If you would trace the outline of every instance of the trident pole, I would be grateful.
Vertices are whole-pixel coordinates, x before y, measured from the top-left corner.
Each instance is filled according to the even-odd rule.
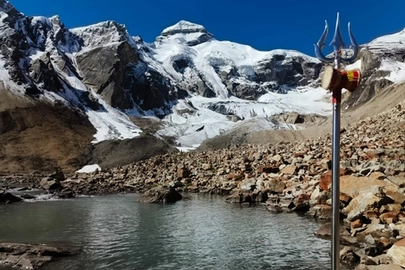
[[[332,224],[331,259],[331,270],[340,270],[340,200],[339,198],[340,192],[340,119],[342,87],[334,87],[331,89],[332,93],[333,115],[332,138]],[[322,48],[326,45],[324,44],[328,31],[328,26],[325,20],[325,28],[323,33],[317,44],[315,44],[315,54],[323,63],[333,63],[335,69],[339,69],[342,61],[348,63],[353,62],[357,56],[358,52],[358,45],[351,31],[350,22],[348,25],[349,34],[351,42],[350,48],[353,50],[353,55],[349,58],[341,58],[341,50],[345,45],[341,33],[339,18],[339,12],[337,16],[335,32],[331,43],[330,44],[333,48],[333,57],[326,57],[322,52]]]
[[[340,191],[340,124],[341,96],[341,89],[333,89],[332,92],[333,114],[332,142],[332,229],[332,244],[331,248],[332,260],[332,270],[340,270],[340,247],[340,197],[339,199]],[[335,64],[335,68],[339,68],[339,61],[337,57]]]

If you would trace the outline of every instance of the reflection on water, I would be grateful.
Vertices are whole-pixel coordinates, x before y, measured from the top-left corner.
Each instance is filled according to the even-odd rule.
[[[331,267],[328,253],[331,243],[314,237],[313,232],[321,226],[309,219],[293,214],[273,214],[261,207],[242,207],[225,203],[224,198],[191,194],[191,200],[184,200],[172,205],[138,204],[136,195],[122,195],[42,202],[35,202],[0,206],[0,241],[69,244],[83,246],[83,251],[80,255],[61,260],[43,267],[48,270],[61,269],[174,269],[272,269],[276,270],[299,269],[323,270]]]

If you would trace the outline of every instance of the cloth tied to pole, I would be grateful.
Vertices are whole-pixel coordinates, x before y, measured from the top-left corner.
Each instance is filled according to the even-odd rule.
[[[346,89],[351,92],[353,92],[359,86],[361,78],[361,74],[359,69],[347,70],[339,70],[329,66],[325,68],[325,70],[323,74],[321,84],[324,89],[332,91],[335,90]]]

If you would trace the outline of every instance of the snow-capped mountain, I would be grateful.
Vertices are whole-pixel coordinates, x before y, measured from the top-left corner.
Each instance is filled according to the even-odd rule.
[[[131,37],[124,26],[114,21],[108,21],[84,27],[67,29],[58,15],[50,18],[38,16],[28,17],[17,11],[8,1],[0,0],[0,80],[4,86],[0,90],[0,94],[32,104],[46,104],[78,113],[95,128],[92,143],[115,139],[135,138],[144,132],[152,132],[156,138],[170,138],[179,149],[192,149],[208,138],[212,138],[250,121],[257,126],[249,131],[264,129],[298,129],[294,122],[287,123],[274,120],[273,115],[288,113],[330,115],[331,106],[325,97],[329,94],[319,87],[319,76],[323,66],[319,60],[296,51],[287,50],[259,51],[247,45],[218,40],[201,25],[185,21],[181,21],[163,30],[153,43],[145,43],[140,36]],[[361,67],[364,79],[385,77],[382,87],[390,83],[401,83],[404,79],[401,72],[402,59],[398,55],[405,51],[400,40],[405,34],[401,32],[390,37],[383,37],[363,46],[359,60],[354,66]],[[364,90],[347,101],[349,105],[356,105],[361,100],[367,100],[371,96]],[[0,102],[0,112],[11,108]],[[387,54],[387,44],[393,49]]]
[[[404,61],[405,57],[405,30],[400,31],[400,32],[379,37],[366,44],[363,44],[360,51],[357,62],[347,67],[349,69],[354,67],[361,68],[362,78],[362,82],[357,90],[352,93],[346,103],[349,106],[354,107],[359,106],[371,99],[375,94],[382,91],[390,86],[401,84],[405,81],[405,65]]]
[[[143,117],[147,116],[160,118],[166,124],[157,134],[176,137],[179,146],[195,147],[204,139],[218,135],[233,126],[236,121],[259,117],[268,117],[276,113],[297,110],[292,97],[298,90],[302,92],[314,91],[321,67],[319,60],[295,51],[278,50],[269,52],[260,52],[249,46],[226,41],[218,41],[203,26],[183,21],[164,29],[153,44],[144,43],[140,37],[131,37],[123,25],[110,21],[68,30],[58,17],[27,17],[17,11],[8,3],[3,0],[2,27],[9,34],[4,36],[5,42],[10,44],[9,48],[19,55],[12,56],[3,51],[5,66],[11,81],[20,83],[19,87],[10,87],[13,91],[36,98],[54,99],[75,107],[83,107],[98,132],[95,136],[95,141],[136,136],[141,130],[124,118],[113,117],[107,121],[105,112]],[[309,104],[300,109],[304,112],[329,113],[325,105],[315,112]],[[196,137],[191,130],[196,130],[203,125],[205,130]],[[273,128],[293,128],[283,125],[272,125]],[[100,127],[104,124],[108,131]],[[195,138],[190,142],[189,136]],[[289,91],[293,95],[285,95]]]

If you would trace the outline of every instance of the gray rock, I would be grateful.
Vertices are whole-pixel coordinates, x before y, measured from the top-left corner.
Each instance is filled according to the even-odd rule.
[[[63,247],[51,246],[40,244],[33,244],[11,243],[0,243],[0,264],[7,265],[12,267],[16,267],[24,269],[36,269],[42,266],[47,263],[59,258],[74,255],[79,253],[80,248],[76,247]]]
[[[349,265],[357,265],[360,261],[360,257],[354,252],[352,247],[345,246],[340,252],[340,258],[341,262],[346,264]]]
[[[160,187],[153,188],[145,192],[142,196],[142,197],[141,201],[153,203],[174,203],[182,199],[183,196],[174,188],[172,187],[164,187],[160,186]]]
[[[49,177],[44,177],[40,182],[40,187],[48,191],[52,192],[61,188],[62,187],[60,181]]]

